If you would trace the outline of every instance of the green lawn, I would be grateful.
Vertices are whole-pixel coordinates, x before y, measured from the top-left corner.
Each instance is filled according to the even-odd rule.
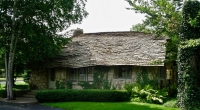
[[[17,82],[14,83],[17,85],[27,85],[29,84],[25,82],[24,83],[23,78],[17,78]],[[3,84],[2,85],[1,81],[5,81],[7,79],[3,78],[0,78],[0,89],[3,89],[5,87],[5,83]]]
[[[0,81],[5,81],[7,79],[5,78],[0,78]],[[23,78],[21,77],[17,77],[17,80],[23,80]]]
[[[67,110],[180,110],[177,108],[167,108],[162,105],[150,104],[145,103],[131,102],[61,102],[57,103],[45,103],[41,104],[44,105],[52,107],[61,108]]]

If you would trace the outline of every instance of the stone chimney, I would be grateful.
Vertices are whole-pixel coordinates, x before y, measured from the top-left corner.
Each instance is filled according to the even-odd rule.
[[[73,38],[74,36],[78,36],[82,34],[83,34],[83,29],[78,28],[76,29],[75,29],[73,33]]]

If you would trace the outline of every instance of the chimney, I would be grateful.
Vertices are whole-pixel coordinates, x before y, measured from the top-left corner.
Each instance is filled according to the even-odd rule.
[[[83,29],[78,28],[76,29],[75,29],[73,33],[73,38],[74,36],[78,36],[82,34],[83,34]]]

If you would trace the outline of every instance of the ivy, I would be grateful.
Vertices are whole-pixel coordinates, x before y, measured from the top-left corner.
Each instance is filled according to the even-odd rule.
[[[180,31],[179,40],[180,40],[178,52],[178,57],[177,61],[178,65],[178,92],[177,96],[178,100],[177,101],[178,107],[182,109],[183,110],[195,110],[200,109],[200,82],[200,77],[199,73],[200,71],[200,67],[199,63],[200,57],[199,50],[200,52],[200,34],[199,36],[200,30],[200,26],[199,28],[200,23],[200,19],[199,15],[200,9],[200,2],[196,1],[190,1],[186,2],[183,8],[183,19]]]
[[[180,42],[180,48],[182,49],[191,48],[200,47],[200,38],[198,39],[192,39]]]

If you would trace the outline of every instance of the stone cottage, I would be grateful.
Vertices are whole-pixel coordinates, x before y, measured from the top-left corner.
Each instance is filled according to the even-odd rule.
[[[166,38],[162,37],[155,37],[155,34],[148,34],[140,32],[109,32],[89,33],[85,33],[79,32],[77,35],[77,33],[72,37],[72,41],[62,48],[61,52],[54,61],[47,64],[49,68],[44,70],[32,71],[30,80],[30,84],[35,86],[38,89],[42,89],[55,88],[55,81],[58,79],[65,79],[72,82],[74,88],[82,88],[77,84],[80,82],[88,82],[93,83],[94,79],[95,72],[99,67],[103,69],[107,69],[106,74],[107,74],[107,78],[111,83],[112,87],[114,87],[118,89],[123,88],[124,83],[132,83],[136,81],[137,73],[145,69],[148,73],[150,78],[156,78],[160,81],[172,78],[173,76],[170,69],[171,64],[169,66],[164,63],[166,54],[165,49]],[[168,70],[168,72],[165,71]]]

